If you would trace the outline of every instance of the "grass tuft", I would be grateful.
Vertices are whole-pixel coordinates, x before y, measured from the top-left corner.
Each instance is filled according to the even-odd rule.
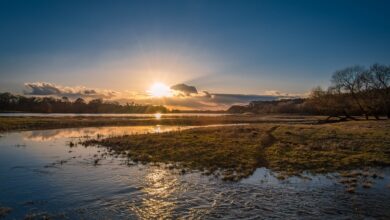
[[[369,167],[390,166],[390,138],[386,133],[390,128],[390,121],[354,121],[334,124],[310,125],[298,124],[276,123],[239,126],[214,127],[202,128],[173,132],[156,134],[130,135],[111,137],[104,139],[92,139],[81,143],[85,145],[101,145],[118,154],[124,154],[135,162],[148,163],[158,162],[178,164],[178,166],[192,170],[198,170],[211,174],[221,170],[222,179],[231,181],[235,181],[246,177],[252,174],[257,167],[266,167],[281,174],[280,176],[298,175],[303,172],[320,173],[341,172],[340,176],[350,181],[350,185],[356,186],[354,180],[368,174],[373,178],[378,178],[377,174],[369,174],[361,171],[343,172]]]

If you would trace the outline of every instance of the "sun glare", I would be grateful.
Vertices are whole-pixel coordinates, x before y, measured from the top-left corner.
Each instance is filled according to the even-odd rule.
[[[161,119],[162,114],[160,113],[155,113],[154,115],[155,119],[159,120],[160,119]]]
[[[157,82],[153,84],[148,91],[149,95],[153,97],[159,97],[157,98],[166,97],[172,96],[172,93],[170,88],[166,85],[162,83],[158,82]]]

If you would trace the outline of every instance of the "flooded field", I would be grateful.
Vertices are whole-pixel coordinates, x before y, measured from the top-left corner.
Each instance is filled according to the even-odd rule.
[[[261,167],[250,177],[237,182],[227,182],[213,176],[206,176],[196,172],[184,173],[163,165],[149,165],[135,164],[127,159],[108,154],[105,148],[80,146],[74,143],[87,138],[106,137],[114,135],[162,132],[190,128],[174,126],[129,126],[127,127],[109,127],[41,130],[5,133],[1,134],[0,141],[0,207],[9,207],[8,212],[4,215],[5,219],[16,219],[49,217],[55,219],[130,219],[172,218],[209,219],[217,218],[234,219],[240,217],[249,219],[270,218],[320,219],[347,218],[359,219],[367,218],[390,219],[390,168],[376,170],[384,177],[377,179],[370,189],[358,187],[355,194],[346,193],[345,186],[339,183],[335,174],[312,176],[308,174],[304,178],[292,177],[279,181],[272,172]]]
[[[199,116],[206,117],[216,117],[230,115],[232,114],[222,113],[158,113],[152,114],[142,113],[123,113],[121,114],[117,113],[117,114],[113,113],[109,114],[110,113],[98,113],[94,114],[90,113],[91,114],[85,113],[0,113],[0,117],[123,117],[146,118],[155,118],[156,116],[157,115],[167,117],[195,117]]]

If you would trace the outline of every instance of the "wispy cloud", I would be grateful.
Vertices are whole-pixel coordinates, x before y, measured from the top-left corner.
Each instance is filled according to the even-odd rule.
[[[145,92],[135,92],[125,91],[119,92],[114,90],[89,88],[82,86],[71,87],[45,82],[35,82],[31,83],[24,83],[27,90],[23,93],[27,95],[44,96],[52,96],[61,97],[66,96],[74,99],[79,97],[87,99],[100,98],[113,101],[117,101],[121,103],[132,102],[142,104],[165,105],[171,108],[182,109],[222,110],[228,108],[232,105],[247,104],[252,101],[267,101],[295,97],[287,94],[276,91],[271,91],[267,92],[263,95],[233,94],[223,93],[214,93],[206,91],[199,92],[195,86],[183,84],[178,84],[171,87],[174,95],[170,97],[164,97],[160,98],[152,97]]]
[[[96,98],[111,99],[116,97],[119,93],[115,91],[111,90],[104,89],[104,90],[99,89],[87,88],[82,86],[72,87],[64,86],[46,82],[34,82],[30,83],[25,83],[25,87],[28,89],[23,93],[27,95],[48,96],[60,96],[58,97],[66,96],[72,98],[78,97],[87,98]]]

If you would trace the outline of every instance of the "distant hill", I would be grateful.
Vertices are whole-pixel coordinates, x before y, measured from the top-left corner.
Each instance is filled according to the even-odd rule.
[[[253,101],[246,105],[234,105],[229,108],[226,112],[233,113],[248,113],[260,114],[283,113],[292,113],[311,114],[315,114],[316,112],[308,103],[307,105],[306,99],[300,98],[295,99],[286,99],[270,101]]]

